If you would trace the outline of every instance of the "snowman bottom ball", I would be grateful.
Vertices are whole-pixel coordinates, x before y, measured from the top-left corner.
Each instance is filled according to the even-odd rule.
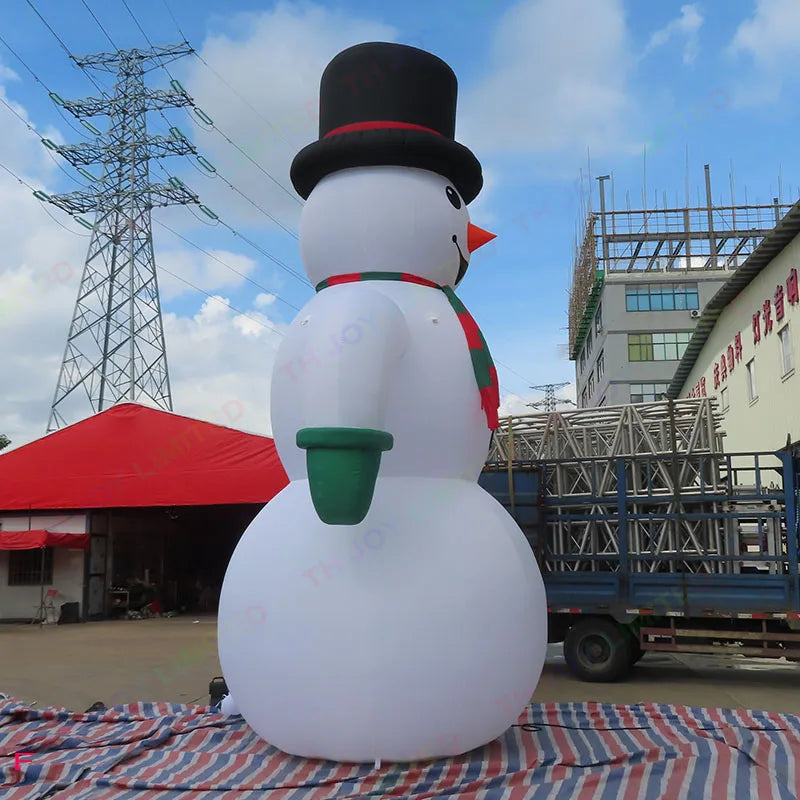
[[[516,721],[538,682],[545,657],[547,637],[546,597],[539,569],[524,535],[503,508],[476,484],[456,479],[379,478],[370,512],[357,526],[329,526],[321,522],[312,507],[307,480],[293,481],[260,512],[238,543],[225,576],[219,610],[219,654],[226,682],[241,714],[254,731],[279,749],[298,756],[348,762],[403,761],[450,756],[465,752],[496,738]]]

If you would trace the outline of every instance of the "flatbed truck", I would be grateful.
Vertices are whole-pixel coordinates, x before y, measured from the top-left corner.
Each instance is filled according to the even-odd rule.
[[[788,450],[779,452],[626,454],[576,459],[511,459],[487,462],[478,482],[516,518],[535,553],[545,581],[548,605],[548,642],[563,643],[567,666],[580,680],[604,682],[624,679],[639,659],[647,652],[683,652],[800,659],[800,577],[798,567],[798,455]],[[580,475],[584,486],[572,486],[563,476]],[[611,494],[594,487],[612,480],[616,488]],[[671,483],[659,480],[665,474],[675,477]]]

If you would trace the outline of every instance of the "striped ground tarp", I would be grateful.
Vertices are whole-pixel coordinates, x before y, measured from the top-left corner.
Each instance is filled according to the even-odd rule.
[[[58,709],[32,709],[16,701],[0,699],[0,799],[47,798],[59,800],[172,800],[260,798],[271,800],[325,800],[345,798],[468,798],[476,800],[653,800],[657,798],[787,800],[800,797],[797,758],[800,754],[800,717],[756,711],[693,708],[652,704],[621,706],[592,703],[534,704],[525,709],[517,725],[491,744],[456,758],[411,764],[351,765],[289,757],[259,739],[238,716],[225,716],[206,707],[140,703],[120,707],[98,714],[77,714]],[[31,761],[14,770],[14,753],[31,753]]]

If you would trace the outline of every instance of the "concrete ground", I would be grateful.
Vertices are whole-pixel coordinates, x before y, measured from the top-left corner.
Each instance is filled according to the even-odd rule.
[[[109,705],[138,700],[207,703],[209,680],[221,673],[216,647],[216,617],[210,616],[163,619],[109,621],[65,626],[0,625],[0,692],[42,706],[55,705],[82,712],[98,699]],[[568,675],[560,645],[549,646],[547,664],[533,699],[540,701],[594,701],[629,704],[645,701],[702,706],[757,709],[800,714],[800,665],[779,660],[691,655],[647,654],[625,683],[593,684],[580,682]]]

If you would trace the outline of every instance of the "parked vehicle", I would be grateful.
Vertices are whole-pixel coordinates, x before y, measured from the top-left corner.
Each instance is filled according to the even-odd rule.
[[[549,642],[563,642],[566,661],[573,674],[586,681],[622,680],[645,653],[658,651],[800,658],[800,583],[798,579],[798,458],[789,450],[776,453],[666,452],[574,458],[518,458],[519,446],[512,461],[497,459],[497,447],[478,481],[517,519],[538,558],[548,594]]]

